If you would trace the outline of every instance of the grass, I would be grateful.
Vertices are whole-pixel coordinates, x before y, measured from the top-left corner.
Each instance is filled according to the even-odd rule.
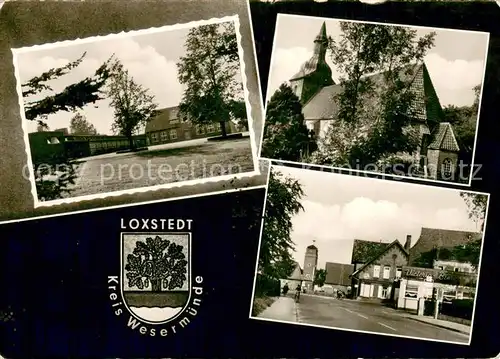
[[[124,291],[124,298],[128,305],[136,307],[176,307],[183,306],[188,301],[189,291],[164,292],[158,293],[154,293],[146,291]]]
[[[255,297],[254,300],[252,308],[252,316],[257,316],[274,303],[276,299],[272,297],[262,296],[264,297]]]

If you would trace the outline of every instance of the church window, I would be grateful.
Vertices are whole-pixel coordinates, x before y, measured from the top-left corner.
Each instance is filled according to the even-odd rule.
[[[452,174],[452,161],[448,158],[446,158],[443,162],[443,173],[445,177],[450,177]]]

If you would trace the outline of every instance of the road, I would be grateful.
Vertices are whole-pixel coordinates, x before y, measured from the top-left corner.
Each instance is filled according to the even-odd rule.
[[[297,306],[297,317],[299,322],[304,323],[346,329],[384,333],[392,335],[407,336],[454,342],[467,343],[469,338],[468,335],[412,320],[393,309],[385,307],[379,303],[375,303],[349,300],[339,300],[327,297],[323,297],[310,295],[302,295]]]

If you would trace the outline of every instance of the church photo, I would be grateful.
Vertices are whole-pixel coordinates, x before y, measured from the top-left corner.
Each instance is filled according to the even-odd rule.
[[[489,33],[470,31],[408,26],[282,14],[278,14],[267,90],[264,134],[260,149],[261,157],[284,162],[309,164],[331,168],[341,168],[354,173],[382,173],[392,177],[402,177],[470,186],[475,171],[474,158],[484,76],[489,39]]]

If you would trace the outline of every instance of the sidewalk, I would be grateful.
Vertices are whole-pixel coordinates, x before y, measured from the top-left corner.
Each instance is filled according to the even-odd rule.
[[[276,320],[293,322],[297,322],[297,312],[295,303],[293,298],[287,297],[279,297],[273,304],[257,316],[263,318]]]
[[[470,335],[471,327],[463,324],[442,320],[426,316],[420,316],[408,314],[403,315],[408,318],[413,320],[443,328],[457,332],[459,332],[463,334]]]

